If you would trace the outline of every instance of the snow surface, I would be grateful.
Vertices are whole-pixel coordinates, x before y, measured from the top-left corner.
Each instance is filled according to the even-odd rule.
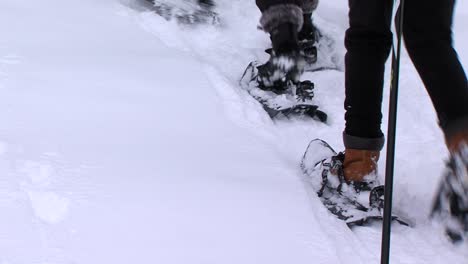
[[[153,13],[141,2],[130,0],[51,0],[33,1],[1,0],[0,5],[0,195],[0,264],[33,263],[237,263],[378,263],[380,254],[380,226],[360,228],[353,232],[327,212],[301,175],[299,163],[310,139],[320,137],[338,149],[342,149],[341,134],[343,127],[343,72],[333,71],[306,74],[304,78],[316,82],[316,102],[331,117],[328,125],[306,119],[271,121],[258,103],[239,87],[238,81],[246,65],[253,59],[266,59],[263,49],[268,46],[268,36],[256,29],[260,14],[251,0],[220,0],[217,8],[222,20],[221,26],[188,27],[165,21]],[[452,246],[443,236],[441,227],[427,219],[434,190],[442,172],[446,153],[433,109],[422,84],[406,54],[403,55],[395,186],[395,210],[412,221],[415,228],[393,226],[391,263],[468,263],[468,245]],[[336,39],[338,54],[345,54],[342,42],[347,23],[347,2],[343,0],[321,1],[315,21],[321,29]],[[455,42],[464,67],[468,66],[468,3],[459,1],[455,24]],[[380,164],[383,169],[385,154]]]

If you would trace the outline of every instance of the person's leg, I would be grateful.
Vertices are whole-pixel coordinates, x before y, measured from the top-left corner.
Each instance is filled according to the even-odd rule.
[[[468,140],[468,85],[467,78],[452,44],[452,23],[455,0],[408,0],[405,6],[405,12],[403,33],[407,50],[417,70],[423,81],[432,101],[439,118],[439,123],[445,134],[449,149],[454,149],[460,140]]]
[[[268,62],[258,68],[258,78],[259,84],[266,87],[275,86],[284,86],[287,81],[298,82],[302,73],[305,64],[304,59],[300,52],[298,37],[298,33],[303,24],[303,14],[300,0],[257,0],[256,3],[262,13],[260,21],[262,29],[270,35],[273,50],[270,58]]]
[[[345,117],[346,121],[346,126],[345,133],[351,136],[366,138],[379,138],[383,136],[380,128],[382,116],[381,108],[385,63],[389,56],[392,43],[392,34],[390,28],[392,9],[392,0],[349,0],[350,9],[349,14],[350,26],[345,35],[345,44],[347,51],[345,58],[345,84],[346,94],[345,107],[346,113]]]
[[[439,119],[439,124],[445,135],[447,146],[450,152],[450,157],[442,183],[437,192],[432,214],[441,216],[447,223],[446,231],[453,241],[461,240],[464,232],[468,236],[468,180],[467,176],[468,162],[468,85],[467,78],[458,58],[457,54],[452,45],[452,23],[455,0],[408,0],[405,9],[403,34],[408,52],[431,98]]]
[[[271,36],[273,50],[278,54],[296,52],[300,50],[304,53],[305,59],[311,63],[316,61],[316,50],[310,46],[304,46],[304,41],[311,42],[311,46],[316,40],[316,31],[312,21],[312,13],[317,8],[318,0],[257,0],[257,5],[262,12],[262,16],[260,22],[264,31],[268,32]]]
[[[298,50],[298,42],[297,35],[303,24],[303,14],[300,7],[301,1],[299,0],[256,0],[256,3],[262,13],[262,16],[260,20],[260,24],[265,32],[269,33],[272,41],[273,50],[277,53],[286,53]]]
[[[282,24],[288,23],[294,25],[296,30],[298,31],[302,28],[303,20],[301,7],[300,9],[301,1],[299,0],[256,0],[256,4],[262,13],[260,23],[262,27],[265,32],[269,33],[273,30],[278,26]]]
[[[347,51],[345,58],[345,93],[346,97],[344,106],[346,111],[345,117],[346,123],[343,139],[346,150],[345,156],[344,169],[346,179],[350,181],[362,181],[363,177],[375,171],[379,153],[384,144],[384,137],[380,127],[382,116],[381,111],[385,63],[390,53],[392,42],[392,34],[390,29],[393,4],[393,0],[349,0],[349,16],[350,28],[346,31],[345,44]]]

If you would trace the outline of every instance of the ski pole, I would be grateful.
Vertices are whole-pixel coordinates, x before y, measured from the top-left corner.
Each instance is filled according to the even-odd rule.
[[[386,172],[385,177],[384,206],[382,234],[381,255],[381,264],[388,264],[390,259],[390,239],[391,233],[392,211],[393,182],[394,172],[395,151],[397,111],[400,63],[401,43],[401,37],[403,28],[404,6],[404,0],[400,0],[400,4],[398,8],[396,25],[397,41],[397,46],[395,51],[395,43],[393,44],[392,59],[391,82],[390,90],[389,113],[388,127],[387,138],[388,136],[387,145]]]

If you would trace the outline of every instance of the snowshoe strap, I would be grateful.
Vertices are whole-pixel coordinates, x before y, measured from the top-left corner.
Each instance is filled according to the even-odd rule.
[[[322,184],[320,189],[317,193],[320,198],[322,196],[324,191],[328,184],[328,174],[331,173],[338,176],[340,183],[338,187],[337,188],[338,193],[341,193],[343,183],[347,184],[346,183],[344,176],[343,169],[344,153],[341,152],[335,156],[332,157],[330,162],[326,162],[326,160],[323,160],[320,162],[324,168],[322,171]]]
[[[384,203],[384,198],[383,200],[384,194],[384,186],[382,185],[374,188],[370,191],[369,198],[369,203],[371,208],[374,208],[379,210],[383,209]]]

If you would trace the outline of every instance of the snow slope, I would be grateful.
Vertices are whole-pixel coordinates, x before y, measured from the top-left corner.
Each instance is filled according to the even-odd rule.
[[[355,263],[377,263],[380,255],[380,227],[362,228],[352,232],[328,214],[302,177],[298,165],[309,140],[320,137],[341,149],[343,86],[343,73],[336,71],[308,74],[303,76],[316,82],[316,103],[331,116],[327,125],[308,120],[283,120],[272,122],[257,103],[238,87],[237,82],[245,66],[253,59],[266,59],[263,49],[268,45],[267,35],[255,29],[260,14],[251,0],[222,0],[218,8],[223,21],[220,27],[183,27],[154,15],[140,2],[125,0],[54,0],[32,1],[2,0],[0,4],[0,176],[0,264],[33,263]],[[392,243],[392,263],[466,263],[468,252],[466,244],[455,248],[445,240],[439,226],[427,220],[432,195],[442,170],[445,151],[432,108],[421,83],[408,59],[404,55],[402,69],[402,86],[398,134],[395,209],[413,221],[414,229],[395,226]],[[343,54],[342,39],[346,24],[346,0],[322,2],[315,21],[323,31],[336,39],[338,56]],[[468,58],[467,3],[460,3],[456,19],[455,41],[466,69]]]

